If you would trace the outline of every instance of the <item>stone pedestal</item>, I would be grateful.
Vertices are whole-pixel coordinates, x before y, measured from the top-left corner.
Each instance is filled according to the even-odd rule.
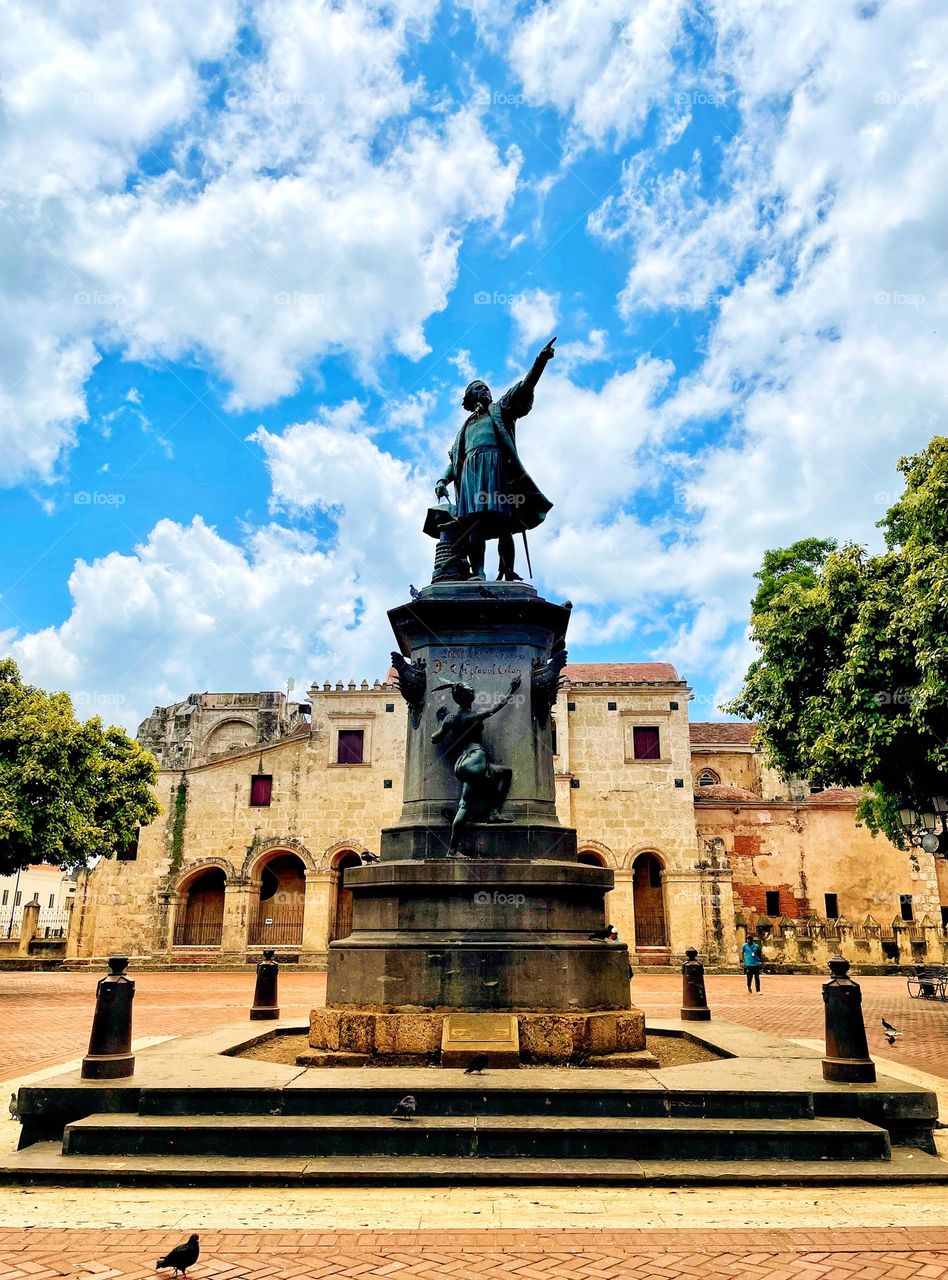
[[[578,863],[575,830],[561,825],[556,815],[550,716],[559,670],[544,666],[563,647],[570,609],[545,601],[526,583],[452,583],[427,586],[413,602],[389,613],[401,654],[415,665],[403,685],[409,711],[404,799],[398,823],[382,832],[380,863],[348,870],[347,885],[353,895],[352,934],[329,947],[327,1006],[351,1008],[580,1011],[630,1008],[628,948],[590,937],[606,923],[605,897],[613,887],[612,871]],[[458,861],[447,857],[460,790],[451,754],[432,740],[446,716],[457,710],[450,685],[463,681],[474,691],[474,712],[501,707],[483,723],[483,745],[489,762],[512,772],[500,822],[472,821],[465,827]]]

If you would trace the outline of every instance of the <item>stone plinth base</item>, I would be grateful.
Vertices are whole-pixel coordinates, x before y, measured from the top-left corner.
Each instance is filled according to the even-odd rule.
[[[645,1049],[645,1019],[642,1010],[630,1009],[587,1013],[557,1012],[517,1012],[521,1060],[528,1063],[580,1063],[595,1065],[597,1059],[610,1066],[658,1066],[657,1059]],[[440,1054],[443,1021],[456,1010],[385,1010],[315,1008],[311,1011],[309,1041],[314,1055],[302,1055],[314,1065],[329,1065],[328,1058],[339,1062],[344,1055],[365,1055],[365,1059],[412,1056],[433,1060]]]

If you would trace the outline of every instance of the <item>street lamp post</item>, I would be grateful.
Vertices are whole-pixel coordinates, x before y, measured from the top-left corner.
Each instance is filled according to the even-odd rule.
[[[948,796],[935,796],[918,809],[908,804],[900,808],[900,822],[910,844],[920,847],[923,851],[948,857]]]

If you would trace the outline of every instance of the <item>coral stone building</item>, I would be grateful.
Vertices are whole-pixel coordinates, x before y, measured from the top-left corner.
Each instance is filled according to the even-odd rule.
[[[569,664],[554,712],[554,761],[558,818],[578,831],[580,859],[612,868],[616,887],[606,900],[609,918],[643,965],[676,963],[694,945],[713,963],[734,964],[747,931],[761,935],[769,959],[789,965],[823,964],[827,951],[841,949],[866,965],[943,958],[948,889],[943,860],[917,851],[902,851],[855,824],[856,791],[813,792],[802,780],[783,781],[762,765],[750,724],[689,722],[690,689],[668,663]],[[157,964],[242,964],[255,962],[264,946],[275,946],[284,961],[324,967],[330,941],[348,935],[352,916],[345,871],[379,848],[380,831],[400,817],[407,713],[397,686],[390,680],[311,687],[307,703],[290,703],[282,693],[199,694],[150,715],[138,737],[158,757],[160,816],[122,856],[80,876],[68,946],[70,963],[87,963],[116,951]]]

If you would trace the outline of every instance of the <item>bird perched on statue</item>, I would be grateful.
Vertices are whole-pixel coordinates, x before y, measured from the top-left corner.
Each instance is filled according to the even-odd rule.
[[[417,1108],[416,1100],[413,1095],[405,1095],[396,1105],[392,1114],[393,1118],[409,1121],[413,1118]]]
[[[481,1053],[473,1056],[465,1069],[464,1074],[481,1074],[488,1064],[489,1058],[487,1053]]]
[[[409,591],[411,599],[419,599],[421,593],[413,584],[409,584]]]
[[[602,929],[594,932],[589,935],[589,940],[596,940],[604,942],[613,942],[618,940],[618,933],[613,925],[609,924]]]
[[[174,1275],[184,1274],[187,1270],[197,1262],[200,1252],[198,1235],[193,1233],[185,1243],[177,1246],[156,1263],[156,1270],[172,1267]]]
[[[9,1103],[9,1115],[12,1120],[18,1120],[19,1118],[17,1095],[14,1091],[11,1095]]]
[[[362,852],[361,857],[363,863],[378,863],[380,860],[380,856],[376,854],[367,852]]]

